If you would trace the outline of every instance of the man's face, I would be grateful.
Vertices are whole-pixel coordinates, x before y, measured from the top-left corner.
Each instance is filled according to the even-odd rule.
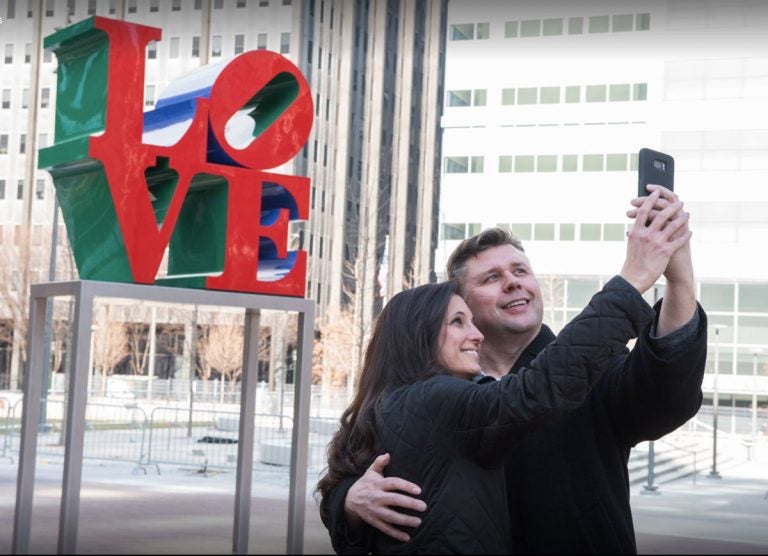
[[[474,316],[476,326],[489,338],[501,334],[516,334],[537,333],[541,325],[543,316],[543,303],[539,285],[526,255],[511,245],[504,245],[485,250],[467,261],[463,287],[465,299]]]

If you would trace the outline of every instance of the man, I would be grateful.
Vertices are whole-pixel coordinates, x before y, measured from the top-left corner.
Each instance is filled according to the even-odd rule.
[[[627,463],[631,447],[642,441],[658,438],[682,425],[699,410],[706,353],[706,315],[696,302],[689,240],[673,254],[664,272],[667,283],[664,299],[656,304],[657,320],[642,333],[632,351],[615,357],[611,366],[582,407],[555,417],[511,449],[504,467],[515,553],[636,553],[636,546],[630,507]],[[480,360],[485,373],[497,378],[527,365],[555,336],[542,322],[543,304],[538,282],[520,242],[501,229],[490,229],[461,243],[448,261],[448,277],[456,279],[485,339]],[[337,552],[366,552],[368,526],[373,526],[397,539],[408,540],[408,528],[419,526],[418,513],[427,509],[418,497],[420,487],[398,478],[382,476],[389,459],[387,454],[378,457],[363,476],[350,478],[323,500],[322,513]],[[647,186],[657,198],[653,216],[673,204],[678,208],[677,218],[687,219],[682,233],[688,233],[687,216],[675,194],[658,186]],[[632,233],[649,233],[635,227]],[[631,201],[638,208],[643,199]],[[627,212],[634,219],[637,208]]]

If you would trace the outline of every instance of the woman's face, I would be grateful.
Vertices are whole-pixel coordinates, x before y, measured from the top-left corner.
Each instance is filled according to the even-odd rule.
[[[474,325],[472,314],[464,300],[458,295],[453,295],[448,305],[441,328],[438,345],[437,362],[453,375],[463,378],[469,378],[481,372],[479,352],[484,337]]]

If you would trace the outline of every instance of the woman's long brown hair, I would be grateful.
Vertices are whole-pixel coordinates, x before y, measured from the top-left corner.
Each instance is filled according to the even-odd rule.
[[[398,293],[385,306],[377,320],[365,354],[358,390],[353,400],[340,417],[341,426],[328,446],[328,466],[326,474],[319,481],[316,492],[324,498],[343,479],[350,476],[361,476],[376,457],[376,427],[375,410],[377,404],[387,392],[401,386],[418,382],[442,372],[435,360],[440,331],[448,304],[457,289],[454,281],[436,284],[428,284]]]

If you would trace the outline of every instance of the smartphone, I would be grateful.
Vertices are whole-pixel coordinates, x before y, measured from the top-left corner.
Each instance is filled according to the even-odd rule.
[[[645,189],[647,184],[655,184],[663,186],[672,191],[674,186],[674,158],[668,154],[646,148],[642,148],[639,152],[638,161],[638,196],[647,196],[651,193]]]

